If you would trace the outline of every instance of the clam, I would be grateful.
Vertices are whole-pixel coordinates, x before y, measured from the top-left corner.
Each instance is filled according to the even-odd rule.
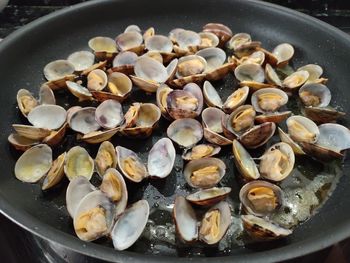
[[[112,242],[113,240],[113,245],[116,250],[124,250],[128,248],[134,244],[141,235],[145,227],[148,220],[150,210],[148,202],[145,200],[141,200],[131,205],[128,209],[125,210],[125,211],[118,219],[113,228],[111,232]]]
[[[182,156],[183,159],[187,161],[199,159],[213,156],[219,153],[221,149],[219,146],[208,144],[199,144],[190,149],[186,150]]]
[[[242,57],[238,62],[237,60],[235,64],[239,63],[237,64],[254,63],[261,65],[265,62],[265,53],[259,50],[254,52],[248,56],[246,56]],[[235,62],[234,59],[233,62]]]
[[[174,33],[175,32],[170,32],[170,37],[175,41],[177,45],[174,46],[174,50],[178,55],[182,56],[191,54],[197,51],[201,43],[201,38],[199,34],[193,31],[189,30],[185,30],[181,29],[183,30],[178,30]]]
[[[95,168],[98,174],[102,177],[105,173],[107,169],[112,168],[116,168],[117,164],[117,157],[115,149],[112,143],[108,141],[104,141],[100,146],[97,153],[95,160]]]
[[[143,39],[146,40],[148,38],[153,36],[154,34],[155,36],[155,29],[153,27],[149,27],[148,29],[144,31],[143,35]]]
[[[123,113],[121,104],[117,101],[113,100],[107,100],[103,102],[96,108],[95,113],[95,118],[97,123],[102,127],[107,129],[111,129],[116,127],[120,125],[123,121]]]
[[[299,144],[298,144],[292,140],[288,134],[284,132],[281,128],[278,127],[279,136],[281,141],[290,145],[292,148],[295,154],[301,155],[305,154],[305,153],[302,148],[301,148]]]
[[[186,148],[191,148],[201,140],[203,136],[203,128],[202,126],[197,120],[188,118],[183,118],[185,119],[179,119],[172,122],[169,126],[167,130],[167,136],[181,147]]]
[[[287,65],[289,61],[294,55],[294,50],[293,46],[287,43],[282,43],[274,48],[272,52],[272,53],[277,59],[277,66],[279,67],[283,67]]]
[[[104,69],[106,69],[107,61],[108,60],[103,60],[105,61],[101,61],[94,64],[82,72],[81,71],[80,76],[86,76],[92,71],[96,69],[106,70]]]
[[[322,82],[327,79],[322,79],[321,77],[323,73],[323,70],[321,66],[314,64],[308,64],[306,65],[301,67],[296,70],[299,71],[303,70],[308,71],[309,75],[309,77],[307,81],[309,83],[317,83]]]
[[[259,147],[265,144],[274,134],[276,127],[275,123],[271,122],[265,122],[261,124],[254,126],[248,130],[238,137],[239,141],[246,147],[252,149],[258,148]]]
[[[271,64],[270,65],[275,67],[277,65],[278,61],[277,57],[274,54],[267,50],[261,47],[257,47],[258,52],[259,51],[262,51],[265,55],[265,61],[263,61],[267,64]],[[279,69],[281,69],[280,67]]]
[[[51,62],[44,67],[44,74],[45,78],[49,81],[59,80],[64,78],[69,75],[73,74],[75,70],[75,68],[73,64],[66,60],[56,60]]]
[[[8,142],[17,150],[21,151],[25,151],[34,146],[40,143],[40,140],[35,140],[24,137],[16,133],[11,133],[8,137]]]
[[[256,113],[254,109],[251,105],[242,105],[232,112],[227,119],[227,120],[223,128],[228,130],[232,135],[229,136],[233,137],[238,136],[254,126],[254,121]]]
[[[220,44],[218,45],[222,46],[232,37],[232,33],[231,29],[224,25],[219,23],[209,23],[203,26],[203,32],[209,32],[214,34],[219,38]]]
[[[43,128],[33,127],[35,126],[17,124],[13,124],[12,126],[19,136],[21,136],[25,138],[38,141],[38,140],[42,140],[46,137],[50,135],[51,131],[51,130]]]
[[[302,86],[299,90],[299,97],[303,103],[306,107],[327,107],[329,104],[331,100],[331,93],[329,89],[325,85],[316,83],[310,83]]]
[[[132,83],[128,76],[122,73],[118,72],[112,72],[112,73],[108,75],[108,89],[111,93],[120,97],[120,100],[124,100],[130,93],[132,89]]]
[[[292,231],[279,226],[272,223],[262,218],[252,215],[242,215],[241,217],[245,231],[252,237],[255,239],[263,241],[276,239],[285,237],[293,233],[292,232]]]
[[[241,82],[246,82],[263,83],[265,79],[265,74],[263,69],[259,64],[253,63],[247,63],[237,66],[234,72],[236,78]]]
[[[350,132],[348,128],[338,124],[330,123],[326,123],[328,124],[323,124],[319,126],[319,135],[318,139],[315,144],[309,143],[300,143],[306,153],[322,161],[327,161],[336,158],[340,159],[343,158],[343,151],[350,148]]]
[[[28,115],[28,119],[31,124],[35,127],[53,130],[58,129],[65,123],[67,114],[65,109],[60,106],[56,105],[52,105],[46,104],[45,105],[41,105],[34,108]]]
[[[254,52],[261,46],[261,42],[257,41],[252,41],[251,37],[249,34],[245,33],[237,33],[231,38],[227,44],[228,48],[233,50],[236,56],[240,58],[251,55]]]
[[[283,88],[290,91],[294,91],[296,89],[300,87],[306,82],[309,77],[309,75],[308,71],[304,70],[300,70],[302,71],[297,71],[293,73],[284,79],[282,83]]]
[[[187,196],[186,200],[196,205],[203,206],[211,206],[223,200],[229,195],[231,191],[230,187],[214,187],[212,188],[200,190]]]
[[[218,243],[225,235],[228,228],[231,224],[231,211],[229,206],[227,202],[222,201],[211,208],[206,212],[200,224],[199,229],[199,239],[204,242],[210,245]]]
[[[162,54],[166,54],[167,55],[171,56],[171,54],[174,54],[174,57],[173,57],[169,60],[171,60],[175,57],[175,55],[174,53],[163,53],[161,54],[159,51],[148,51],[148,52],[142,55],[141,57],[149,57],[161,63],[161,64],[165,64],[165,61],[163,61],[163,58]],[[167,62],[169,62],[168,60]]]
[[[177,37],[178,39],[178,34],[186,29],[180,28],[175,28],[171,30],[168,35],[169,39],[174,43],[176,43]]]
[[[206,79],[211,80],[217,80],[221,79],[230,72],[234,64],[230,63],[225,63],[226,58],[226,54],[222,49],[214,47],[210,47],[201,50],[196,53],[196,55],[203,57],[206,61],[206,67],[204,73],[206,73]]]
[[[209,32],[200,32],[199,35],[201,39],[200,47],[203,48],[211,47],[215,47],[218,46],[219,42],[219,38],[213,33]]]
[[[68,75],[66,75],[66,76],[59,79],[53,80],[48,81],[43,84],[44,85],[48,86],[50,89],[55,90],[59,90],[65,88],[66,88],[66,81],[74,81],[76,77],[76,75],[72,74]]]
[[[34,183],[38,181],[47,174],[50,169],[52,165],[52,151],[50,147],[44,144],[40,144],[32,147],[22,154],[15,164],[14,172],[17,179],[21,181],[30,183]]]
[[[96,108],[92,107],[87,107],[79,109],[71,115],[70,119],[68,119],[68,123],[71,129],[75,131],[83,134],[87,134],[91,132],[96,131],[100,129],[100,125],[96,122],[95,118]]]
[[[120,131],[120,127],[115,128],[110,129],[106,130],[98,131],[93,131],[83,135],[84,136],[78,135],[78,140],[81,140],[90,144],[98,144],[111,139],[116,133]]]
[[[222,178],[225,174],[226,166],[221,160],[217,158],[210,157],[208,158],[204,158],[190,161],[185,167],[183,173],[186,181],[191,187],[196,188],[210,188],[218,184]]]
[[[131,76],[133,83],[140,88],[148,92],[156,92],[157,88],[162,84],[169,81],[173,78],[178,63],[176,58],[167,65],[169,66],[165,67],[161,63],[149,57],[140,57],[136,62],[134,68],[135,76]]]
[[[347,114],[344,112],[339,111],[331,107],[305,107],[303,110],[303,114],[307,117],[315,122],[320,123],[325,123],[336,122],[336,120]]]
[[[152,103],[134,103],[129,109],[125,116],[125,123],[122,129],[122,133],[130,137],[135,137],[144,138],[150,136],[153,130],[158,123],[161,116],[161,111],[157,106]],[[129,113],[133,113],[136,109],[135,115],[131,123],[128,118]]]
[[[255,180],[259,178],[260,174],[258,169],[253,159],[250,155],[248,151],[243,147],[241,143],[240,144],[237,140],[233,140],[233,150],[234,160],[237,168],[243,177],[247,180]]]
[[[171,140],[167,138],[162,138],[155,143],[150,151],[149,151],[147,167],[148,172],[151,177],[164,178],[168,176],[171,172],[173,168],[175,161],[176,153],[175,149]]]
[[[126,27],[124,31],[125,32],[129,32],[134,31],[140,33],[141,33],[141,30],[139,26],[137,25],[130,25]]]
[[[128,194],[126,185],[124,179],[120,173],[115,169],[113,168],[108,168],[103,175],[103,177],[102,182],[99,188],[110,200],[116,204],[115,211],[115,215],[118,216],[123,213],[126,207],[128,199]]]
[[[277,210],[282,204],[283,200],[283,193],[280,187],[266,181],[255,180],[249,182],[242,187],[239,194],[239,198],[245,210],[250,214],[257,216],[265,216],[270,214]]]
[[[288,177],[292,171],[294,167],[295,159],[294,152],[292,148],[289,144],[282,142],[272,145],[261,157],[260,160],[259,170],[262,177],[272,181],[277,181],[275,182],[281,181]]]
[[[96,69],[92,71],[87,75],[87,88],[91,91],[100,91],[104,89],[107,86],[108,80],[107,74],[102,70],[100,69]]]
[[[192,242],[198,240],[198,233],[197,220],[195,212],[189,202],[182,196],[177,196],[175,200],[173,211],[173,215],[178,236],[183,242]]]
[[[70,181],[76,177],[82,176],[88,178],[86,179],[90,180],[93,174],[94,170],[94,162],[87,151],[83,148],[79,146],[75,146],[68,151],[65,159],[64,170],[65,173],[67,177]]]
[[[117,49],[116,42],[112,39],[108,37],[97,36],[89,40],[88,44],[90,48],[94,51],[96,58],[101,61],[104,60],[113,58],[117,53]]]
[[[211,107],[210,107],[203,110],[202,115],[202,119],[204,130],[204,138],[211,143],[223,146],[224,145],[228,145],[232,143],[233,142],[222,135],[223,131],[221,121],[225,113],[219,109]]]
[[[42,190],[46,190],[56,185],[63,179],[64,175],[64,165],[66,154],[65,152],[63,153],[57,157],[57,159],[53,161],[52,165],[45,178],[42,185]]]
[[[49,105],[47,104],[54,105],[56,104],[56,102],[55,96],[51,88],[47,85],[44,84],[40,87],[39,92],[39,104],[44,105]]]
[[[153,35],[145,40],[145,48],[150,51],[157,51],[163,53],[171,53],[173,49],[173,44],[171,40],[167,37],[162,35]]]
[[[73,217],[73,221],[74,229],[76,234],[81,240],[86,241],[92,241],[107,235],[109,234],[113,226],[115,215],[114,209],[115,211],[114,205],[105,194],[98,190],[88,193],[80,202],[77,208]]]
[[[142,44],[143,42],[143,38],[141,34],[139,32],[135,31],[129,31],[121,34],[117,36],[115,40],[118,48],[121,51],[131,51],[137,53],[135,54],[140,54],[143,50],[144,48]]]
[[[73,178],[70,182],[69,182],[66,193],[66,205],[68,212],[72,218],[73,218],[76,213],[76,211],[81,200],[88,194],[96,189],[89,181],[86,177],[81,176]]]
[[[135,152],[126,148],[121,146],[117,146],[116,148],[117,156],[117,160],[118,166],[120,170],[126,178],[132,181],[137,183],[142,181],[145,178],[149,176],[146,166],[144,165],[142,161]]]
[[[228,97],[223,105],[223,109],[226,113],[230,113],[236,109],[240,106],[244,104],[249,94],[249,87],[245,86],[242,87],[237,89]]]
[[[177,79],[173,80],[173,84],[177,86],[182,86],[188,83],[193,82],[200,82],[205,76],[204,72],[207,66],[207,62],[206,61],[203,57],[196,55],[187,55],[189,56],[184,56],[179,59],[177,67],[176,75]]]
[[[80,84],[76,82],[70,81],[66,81],[66,85],[68,89],[73,95],[79,99],[79,101],[91,100],[92,99],[92,95],[90,91],[86,88]]]
[[[129,51],[123,51],[125,52],[120,52],[114,59],[112,63],[112,68],[108,71],[111,72],[120,72],[129,75],[134,73],[134,66],[138,58],[138,56],[136,53]]]
[[[209,81],[205,81],[203,87],[203,93],[206,104],[210,107],[213,107],[222,108],[223,104],[223,102],[218,93],[214,87]]]
[[[67,111],[67,118],[66,116],[67,123],[69,123],[73,114],[83,108],[80,106],[74,106],[70,107]]]
[[[156,99],[157,105],[160,109],[163,116],[164,117],[167,119],[171,119],[167,111],[167,96],[174,90],[165,84],[162,84],[157,90],[156,95]]]
[[[280,87],[282,86],[282,82],[275,70],[270,64],[266,64],[265,69],[265,74],[267,82],[277,86]]]
[[[168,93],[166,102],[167,106],[167,111],[170,116],[175,119],[186,118],[194,118],[200,115],[203,107],[203,97],[202,92],[200,88],[197,84],[193,83],[189,83],[181,90],[175,90]]]
[[[69,55],[67,59],[71,64],[73,64],[75,71],[83,71],[89,68],[94,64],[95,58],[94,54],[88,51],[78,51]]]
[[[318,139],[319,135],[319,130],[316,124],[311,120],[305,117],[296,115],[297,116],[292,116],[288,118],[286,122],[288,129],[288,133],[291,138],[298,143],[299,142],[315,143]]]
[[[18,107],[23,115],[23,116],[27,117],[27,116],[31,110],[33,110],[39,104],[35,97],[27,90],[25,89],[20,89],[17,93],[17,101]]]

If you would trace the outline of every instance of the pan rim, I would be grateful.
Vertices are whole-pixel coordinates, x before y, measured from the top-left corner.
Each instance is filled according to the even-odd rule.
[[[126,251],[116,251],[111,248],[93,243],[86,243],[74,237],[40,221],[23,210],[17,210],[0,192],[0,212],[12,221],[33,234],[47,241],[56,243],[71,251],[91,257],[109,261],[123,262],[127,260],[131,262],[164,262],[165,260],[169,262],[187,262],[192,261],[203,262],[209,260],[206,258],[180,258],[164,256],[150,255],[146,257],[139,253]],[[350,236],[350,222],[345,222],[337,226],[337,231],[330,233],[331,228],[327,231],[323,230],[321,234],[309,238],[297,243],[293,243],[283,247],[260,252],[255,252],[249,255],[245,254],[234,255],[225,257],[213,257],[213,260],[218,259],[223,262],[231,262],[234,260],[241,262],[259,262],[280,261],[305,255],[327,247],[344,239]],[[28,31],[32,30],[48,21],[58,19],[63,15],[78,11],[78,9],[87,9],[100,4],[110,2],[110,0],[92,0],[92,1],[81,3],[68,8],[56,11],[40,18],[20,28],[5,38],[0,45],[0,54],[19,38]],[[304,22],[313,23],[313,26],[329,32],[340,39],[347,41],[350,46],[350,36],[344,32],[328,24],[310,16],[278,5],[257,0],[246,0],[244,4],[271,9],[275,12],[296,17]],[[117,0],[114,2],[121,2],[125,0]],[[238,1],[236,0],[226,0],[229,1]]]

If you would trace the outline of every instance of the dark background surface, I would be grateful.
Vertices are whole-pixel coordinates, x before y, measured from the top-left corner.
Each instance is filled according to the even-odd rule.
[[[57,244],[49,244],[33,236],[14,224],[4,217],[0,215],[0,252],[1,258],[0,262],[62,262],[66,261],[71,262],[95,262],[95,261],[72,254],[66,251],[62,251]],[[9,6],[0,14],[0,38],[4,38],[13,31],[35,19],[66,6],[85,1],[73,0],[66,0],[62,1],[56,0],[10,0]],[[276,3],[309,14],[335,26],[350,34],[350,1],[330,0],[310,0],[306,1],[296,0],[275,0],[267,2]],[[287,262],[335,262],[339,263],[346,262],[350,262],[350,240],[349,239],[324,250]]]

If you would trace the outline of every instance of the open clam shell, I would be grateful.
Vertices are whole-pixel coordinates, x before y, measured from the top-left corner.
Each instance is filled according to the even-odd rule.
[[[111,139],[116,133],[120,131],[120,128],[119,127],[115,128],[106,130],[98,131],[93,131],[83,135],[82,138],[79,134],[78,137],[77,135],[78,139],[90,144],[98,144]]]
[[[124,74],[119,72],[112,72],[108,77],[108,89],[111,93],[120,97],[121,98],[125,99],[130,93],[132,89],[132,82],[127,75]]]
[[[46,190],[56,185],[63,179],[64,175],[64,161],[65,163],[66,152],[63,153],[57,157],[57,159],[53,161],[52,165],[45,178],[42,185],[42,190]]]
[[[321,66],[314,64],[308,64],[304,66],[298,68],[297,71],[299,71],[303,70],[308,71],[309,75],[308,82],[317,82],[315,81],[319,80],[323,73],[323,70]]]
[[[254,108],[257,112],[264,113],[269,113],[278,111],[280,107],[281,107],[287,104],[288,100],[288,95],[283,91],[279,89],[275,88],[264,88],[253,93],[251,98],[251,102]]]
[[[228,97],[224,103],[222,108],[226,113],[230,113],[232,112],[240,106],[244,104],[249,94],[249,87],[245,86],[242,87],[237,89]]]
[[[218,93],[214,87],[209,81],[205,81],[203,87],[203,91],[204,99],[206,103],[209,107],[213,107],[222,108],[223,104],[223,102],[221,98]]]
[[[130,25],[125,28],[124,32],[128,32],[135,31],[141,33],[141,30],[139,26],[137,25],[131,24],[133,25]]]
[[[113,245],[116,250],[124,250],[128,248],[134,244],[141,235],[145,227],[148,220],[150,210],[148,202],[145,200],[140,200],[129,207],[125,211],[118,219],[113,228],[111,232],[112,242],[113,240]]]
[[[93,174],[94,170],[94,161],[90,156],[88,152],[83,148],[79,146],[75,146],[68,151],[65,159],[64,170],[65,173],[70,182],[73,178],[81,176],[85,177],[89,180],[90,180]]]
[[[342,112],[330,107],[305,107],[303,110],[303,114],[308,118],[312,120],[317,123],[328,123],[335,122],[340,118],[346,115],[346,113]]]
[[[97,189],[89,182],[89,181],[86,177],[80,176],[72,179],[68,185],[66,193],[66,205],[69,215],[73,218],[76,213],[77,208],[81,200],[89,193]]]
[[[236,64],[255,63],[261,65],[263,65],[265,61],[265,53],[259,50],[254,52],[248,56],[243,57],[238,61],[232,61]]]
[[[211,206],[223,200],[229,195],[231,191],[231,187],[220,187],[222,188],[217,187],[213,187],[208,189],[200,190],[187,196],[186,200],[196,205],[203,206]]]
[[[307,107],[311,106],[312,107],[327,107],[329,104],[331,100],[331,93],[329,89],[325,85],[316,83],[310,83],[302,86],[299,90],[299,97],[305,106]]]
[[[237,67],[236,68],[234,72],[236,78],[240,81],[252,81],[260,83],[263,83],[265,79],[265,74],[263,69],[259,64],[253,63],[245,63],[247,64],[242,64]]]
[[[243,46],[241,45],[245,45],[251,43],[252,40],[250,35],[247,33],[237,33],[228,41],[227,46],[228,48],[233,50],[237,50]]]
[[[105,194],[98,190],[88,193],[80,202],[73,217],[73,221],[74,229],[76,234],[81,240],[86,241],[92,241],[102,237],[110,233],[113,226],[115,215],[115,211],[114,205]]]
[[[181,147],[186,148],[190,148],[196,144],[202,139],[203,135],[203,128],[201,124],[196,120],[188,118],[183,118],[185,119],[181,119],[173,121],[169,126],[167,130],[167,136]]]
[[[17,93],[17,103],[18,107],[23,115],[23,116],[27,117],[27,116],[39,103],[33,95],[28,90],[24,89],[20,89]]]
[[[56,103],[55,95],[54,94],[52,90],[48,85],[44,84],[40,87],[39,92],[39,104],[44,105],[55,105]]]
[[[63,78],[69,75],[74,73],[75,69],[74,65],[70,62],[66,60],[56,60],[51,62],[44,67],[44,75],[47,80],[50,81],[58,80]]]
[[[262,156],[260,161],[259,170],[262,177],[272,181],[277,181],[275,182],[281,181],[288,177],[294,168],[295,158],[294,152],[290,145],[281,141],[280,143],[275,144],[268,149]]]
[[[167,119],[171,119],[167,111],[167,97],[173,89],[172,89],[165,84],[162,84],[157,90],[156,95],[156,99],[157,105],[160,109],[163,116],[164,117]]]
[[[255,180],[259,178],[260,174],[256,164],[251,156],[247,150],[243,147],[241,143],[240,144],[237,140],[233,140],[233,151],[234,159],[236,166],[240,172],[243,177],[247,180]]]
[[[249,182],[242,187],[239,194],[239,198],[245,210],[250,214],[257,216],[264,216],[268,215],[272,213],[282,205],[283,199],[283,193],[280,187],[266,181],[259,180],[255,180]]]
[[[42,140],[46,137],[50,135],[51,131],[51,130],[48,129],[35,127],[30,125],[14,124],[12,126],[17,133],[19,135],[25,138],[27,138],[33,140],[38,140],[36,141]]]
[[[319,134],[320,133],[318,128],[316,124],[311,120],[305,117],[297,115],[288,118],[286,122],[288,129],[288,133],[291,138],[296,142],[301,142],[314,143],[318,140]]]
[[[225,114],[224,112],[219,109],[212,107],[210,107],[203,110],[202,115],[202,120],[204,128],[204,138],[211,143],[216,144],[221,146],[225,145],[229,145],[233,142],[222,135],[223,131],[222,124],[222,119]]]
[[[281,141],[290,145],[292,148],[295,154],[301,155],[305,154],[305,153],[301,147],[300,146],[300,145],[293,141],[288,134],[284,132],[281,128],[278,127],[278,131],[280,138]]]
[[[28,115],[28,119],[31,124],[35,127],[47,129],[52,130],[59,129],[66,121],[66,115],[67,115],[66,111],[63,107],[56,105],[52,105],[46,104],[44,105],[40,105],[34,108]]]
[[[197,220],[196,215],[194,210],[188,201],[182,196],[177,196],[175,200],[173,211],[173,215],[178,236],[183,242],[192,242],[198,239],[198,233]]]
[[[75,71],[83,71],[87,69],[93,65],[95,60],[95,58],[94,54],[88,51],[78,51],[69,55],[67,59],[71,64],[73,64]]]
[[[137,183],[142,181],[145,178],[149,176],[146,166],[144,165],[142,161],[135,152],[126,148],[121,146],[117,146],[116,148],[117,156],[117,160],[118,166],[120,170],[126,178],[132,181]]]
[[[252,215],[242,215],[241,217],[243,224],[243,226],[245,230],[252,238],[263,241],[276,239],[285,237],[293,233],[292,232],[292,231],[279,226],[272,223],[262,218]]]
[[[199,229],[199,239],[206,243],[210,245],[218,243],[224,236],[227,232],[228,228],[231,224],[231,212],[229,204],[225,201],[221,201],[221,202],[215,205],[206,212],[201,222]]]
[[[203,32],[210,32],[214,34],[218,37],[220,42],[219,45],[222,46],[232,37],[232,32],[230,28],[222,24],[218,23],[209,23],[203,26]]]
[[[319,126],[319,130],[320,134],[316,143],[318,145],[339,152],[350,148],[350,132],[348,128],[339,124],[327,123],[329,124],[323,124]]]
[[[226,166],[223,161],[217,158],[209,157],[208,158],[204,158],[190,161],[185,167],[183,173],[186,181],[191,187],[196,188],[209,188],[213,187],[219,183],[222,178],[225,174],[226,170]]]
[[[91,132],[96,131],[100,129],[100,125],[96,122],[95,117],[96,108],[92,107],[87,107],[79,109],[73,113],[68,121],[68,123],[71,129],[75,131],[83,134],[87,134]]]
[[[40,143],[40,140],[35,140],[24,137],[16,133],[11,133],[8,137],[8,142],[17,150],[21,151],[25,151],[34,146]]]
[[[129,51],[123,51],[125,52],[120,52],[114,59],[112,63],[112,67],[113,66],[110,70],[112,72],[119,72],[129,75],[134,73],[134,66],[138,58],[138,56],[136,53]]]
[[[122,51],[132,51],[136,53],[142,53],[140,52],[144,50],[142,45],[143,41],[143,37],[142,36],[139,32],[135,31],[128,31],[121,34],[116,37],[115,41],[119,50]]]
[[[270,64],[266,64],[265,69],[265,74],[267,82],[269,83],[277,86],[280,87],[282,86],[282,82],[275,70]]]
[[[117,51],[117,47],[116,43],[112,38],[99,36],[93,38],[89,40],[88,44],[90,48],[94,51],[95,55],[98,60],[104,60],[113,58],[116,55]]]
[[[171,40],[168,37],[160,35],[153,35],[145,40],[145,46],[147,50],[151,51],[155,51],[168,53],[172,52],[173,48],[173,44]]]
[[[91,100],[92,99],[92,95],[90,91],[79,83],[70,81],[66,81],[66,85],[68,89],[73,95],[79,99],[79,101]]]
[[[117,164],[117,158],[116,151],[112,143],[108,141],[104,141],[100,146],[97,153],[95,160],[94,159],[95,164],[95,168],[98,174],[99,174],[102,178],[108,168],[116,168]]]
[[[280,44],[273,49],[272,53],[277,59],[277,65],[278,67],[282,67],[288,64],[289,60],[294,56],[294,50],[293,46],[287,43],[284,43]]]
[[[186,150],[182,156],[183,159],[187,161],[199,159],[213,156],[219,153],[221,149],[221,147],[219,146],[208,144],[199,144],[190,149]]]
[[[17,161],[15,165],[14,172],[17,179],[21,181],[30,183],[34,183],[40,180],[44,176],[45,176],[50,169],[52,164],[52,151],[50,147],[44,144],[41,144],[34,146],[23,153]]]
[[[168,176],[171,172],[175,163],[176,153],[175,149],[171,140],[167,138],[162,138],[155,143],[149,153],[148,158],[147,168],[149,175],[153,177],[164,178]]]
[[[121,104],[117,101],[113,100],[107,100],[103,102],[96,108],[95,115],[96,122],[102,127],[107,129],[111,129],[116,127],[120,125],[123,121],[123,113]]]
[[[92,70],[87,76],[87,88],[91,91],[99,91],[103,90],[106,87],[108,83],[108,79],[107,75],[103,70],[99,69],[94,69],[96,70]]]
[[[238,136],[254,126],[254,122],[256,114],[255,110],[254,109],[251,105],[242,105],[233,111],[228,117],[226,123],[224,127],[234,136]]]
[[[246,147],[250,149],[254,149],[259,147],[263,145],[274,135],[276,127],[276,124],[272,122],[265,122],[261,124],[254,126],[247,131],[241,135],[238,138],[241,143]]]
[[[190,51],[197,48],[201,43],[201,38],[199,34],[193,31],[189,30],[178,29],[176,32],[174,30],[169,33],[170,37],[175,41],[178,46],[174,46],[175,53],[176,52],[180,54],[178,55],[182,55],[190,53],[192,53],[188,51]],[[176,50],[176,47],[178,47],[178,50]]]
[[[190,55],[182,57],[178,60],[178,65],[176,73],[176,77],[179,78],[183,78],[191,76],[195,76],[202,73],[206,70],[207,64],[206,60],[201,56],[197,55]]]
[[[289,91],[293,91],[297,89],[303,85],[307,80],[309,78],[309,74],[308,71],[304,70],[300,70],[302,71],[297,71],[293,73],[284,79],[282,83],[282,87],[287,90]]]
[[[200,47],[203,48],[211,47],[215,47],[219,45],[219,39],[214,33],[208,32],[200,32],[199,35],[201,39]]]
[[[127,205],[128,197],[128,193],[126,185],[124,179],[120,173],[115,169],[113,168],[108,168],[103,175],[103,177],[102,182],[99,188],[111,201],[115,203],[115,216],[118,216],[123,213]]]

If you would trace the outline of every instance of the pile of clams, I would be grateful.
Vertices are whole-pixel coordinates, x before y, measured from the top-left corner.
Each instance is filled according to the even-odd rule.
[[[343,158],[346,150],[350,147],[350,130],[336,122],[346,114],[331,106],[331,92],[321,66],[314,64],[303,65],[294,70],[291,65],[295,51],[291,44],[282,43],[269,51],[247,33],[233,33],[229,27],[216,23],[209,23],[198,33],[189,29],[176,28],[163,35],[152,27],[142,31],[137,25],[130,25],[116,37],[98,36],[88,40],[87,50],[75,51],[65,59],[58,59],[47,64],[42,71],[46,81],[40,87],[37,96],[25,88],[17,91],[17,104],[24,123],[13,124],[13,131],[7,139],[16,150],[23,152],[15,164],[14,173],[18,180],[29,183],[40,183],[44,192],[61,185],[66,185],[66,207],[76,234],[82,241],[93,241],[103,237],[111,238],[116,250],[125,250],[132,246],[144,232],[151,210],[147,200],[139,200],[132,204],[128,203],[130,185],[144,184],[151,180],[163,180],[169,176],[180,176],[173,172],[177,156],[183,162],[183,168],[180,173],[186,183],[187,195],[178,195],[173,197],[173,221],[179,241],[191,244],[198,242],[210,245],[218,244],[225,236],[236,215],[233,210],[234,194],[240,199],[240,221],[248,237],[261,241],[281,238],[291,234],[293,229],[274,223],[272,215],[284,205],[284,190],[280,183],[291,175],[300,155],[309,156],[322,163]],[[225,180],[228,163],[223,157],[229,153],[234,157],[228,161],[238,171],[236,180],[228,180],[240,185],[240,193],[233,193]],[[135,149],[129,149],[120,144],[121,140],[130,140],[135,145],[151,141],[152,145],[145,158]],[[225,80],[233,90],[224,98],[218,86]],[[76,103],[58,105],[56,97],[63,95]],[[61,149],[68,137],[75,142],[68,149]],[[165,134],[160,140],[152,140],[152,133]],[[97,154],[93,151],[89,144],[98,144]],[[290,100],[301,107],[299,109],[291,108]],[[232,80],[231,74],[238,84]]]

